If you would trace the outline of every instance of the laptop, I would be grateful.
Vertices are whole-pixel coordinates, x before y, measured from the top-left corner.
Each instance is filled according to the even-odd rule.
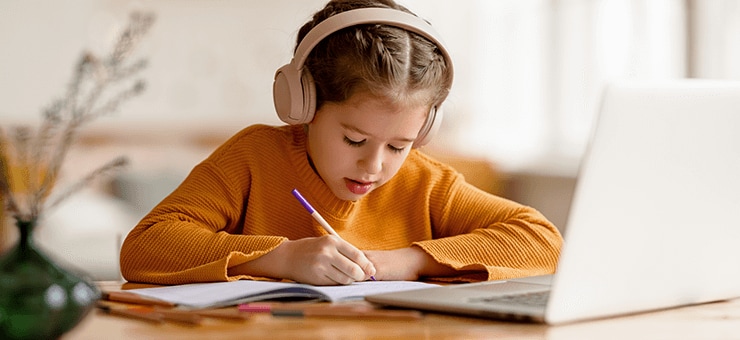
[[[629,83],[614,83],[605,87],[591,140],[581,164],[564,234],[564,245],[555,275],[514,280],[459,284],[404,292],[369,295],[365,300],[382,305],[499,319],[557,324],[643,312],[740,297],[740,82],[703,80],[676,80],[671,82]],[[516,303],[521,295],[530,297],[525,301]]]

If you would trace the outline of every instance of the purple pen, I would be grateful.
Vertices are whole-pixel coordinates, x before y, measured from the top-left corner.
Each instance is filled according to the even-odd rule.
[[[330,234],[339,237],[339,236],[335,231],[328,223],[305,199],[298,191],[299,190],[293,188],[292,193],[298,200],[303,206],[322,227]]]
[[[337,237],[341,238],[336,232],[328,223],[307,201],[300,193],[297,189],[293,189],[292,193],[296,198],[311,215],[328,233]],[[373,281],[376,280],[373,275],[369,278]]]

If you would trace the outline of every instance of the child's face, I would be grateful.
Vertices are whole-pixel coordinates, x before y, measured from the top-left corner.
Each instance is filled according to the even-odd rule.
[[[428,106],[406,106],[390,104],[382,99],[363,93],[357,93],[343,103],[326,102],[317,112],[308,129],[308,151],[319,175],[337,197],[344,200],[356,200],[390,180],[398,171],[412,148],[413,143],[425,120],[429,110]]]

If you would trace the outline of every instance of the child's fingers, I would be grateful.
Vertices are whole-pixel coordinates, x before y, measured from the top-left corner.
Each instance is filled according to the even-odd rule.
[[[361,268],[358,265],[342,255],[337,253],[337,255],[328,262],[323,265],[313,266],[314,279],[310,281],[310,283],[322,285],[337,285],[335,284],[346,285],[351,284],[354,282],[364,280],[365,275]]]
[[[334,266],[327,276],[332,281],[337,284],[344,285],[348,285],[358,281],[357,277],[362,277],[363,273],[357,270],[357,267],[354,263],[349,266],[344,266],[344,268],[340,268],[344,265],[341,264],[338,266]],[[346,272],[349,271],[350,273]]]
[[[292,260],[288,261],[292,264],[293,272],[292,279],[300,282],[323,285],[350,284],[357,281],[365,281],[375,274],[375,268],[362,251],[337,236],[326,236],[290,241]]]
[[[346,268],[340,269],[356,281],[365,281],[371,276],[375,275],[376,271],[374,265],[366,256],[363,252],[344,240],[337,245],[337,251],[354,264],[351,268]]]

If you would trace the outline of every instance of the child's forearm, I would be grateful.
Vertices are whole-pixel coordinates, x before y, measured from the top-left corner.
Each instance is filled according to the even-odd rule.
[[[367,256],[374,264],[377,271],[376,278],[380,280],[417,280],[421,277],[437,277],[452,276],[460,273],[459,272],[434,260],[431,256],[419,248],[411,247],[385,251],[364,251]]]
[[[280,248],[285,244],[281,244],[273,250],[258,258],[230,268],[228,270],[228,276],[246,275],[254,277],[260,277],[277,279],[281,279],[285,278],[285,259]]]

